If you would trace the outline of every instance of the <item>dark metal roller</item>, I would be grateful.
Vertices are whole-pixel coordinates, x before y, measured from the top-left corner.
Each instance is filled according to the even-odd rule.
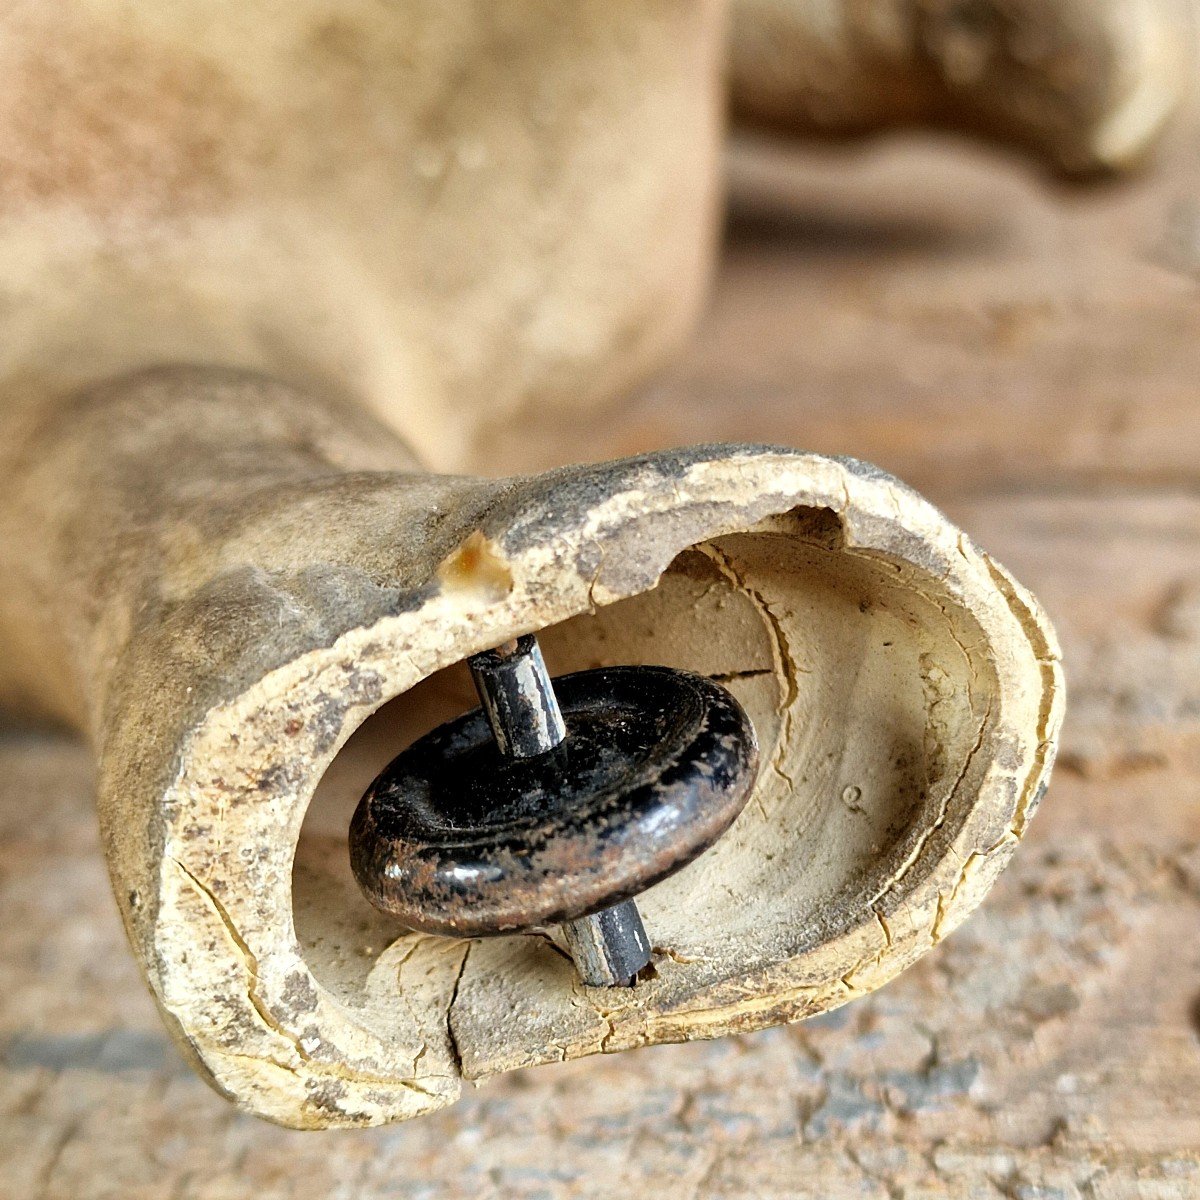
[[[356,879],[373,904],[415,930],[461,937],[491,936],[560,923],[585,983],[626,984],[650,959],[650,945],[632,898],[693,860],[723,834],[744,806],[754,781],[758,748],[749,718],[729,692],[705,677],[661,666],[610,667],[549,679],[535,638],[527,637],[469,660],[483,706],[434,730],[407,749],[384,770],[364,795],[350,827],[351,860]]]

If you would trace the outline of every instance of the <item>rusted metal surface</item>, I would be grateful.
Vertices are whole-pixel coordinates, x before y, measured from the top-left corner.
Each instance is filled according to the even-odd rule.
[[[527,635],[471,657],[469,665],[478,694],[498,749],[504,758],[528,758],[549,752],[565,740],[566,728],[540,648],[534,635]]]
[[[561,928],[563,938],[582,981],[590,986],[621,987],[635,987],[639,974],[652,964],[653,948],[636,901],[631,899],[564,924]]]
[[[468,659],[471,675],[500,753],[506,759],[527,758],[550,753],[566,739],[567,729],[537,637],[526,635]],[[651,963],[652,947],[635,900],[631,899],[565,923],[561,931],[582,983],[597,987],[632,986],[638,974]]]
[[[486,936],[573,920],[628,899],[692,861],[725,831],[745,805],[754,777],[758,749],[749,719],[725,688],[692,673],[659,667],[618,667],[574,673],[555,682],[568,733],[562,743],[542,754],[524,758],[507,757],[494,742],[485,712],[476,710],[431,732],[394,760],[367,791],[351,825],[351,857],[355,875],[371,902],[415,930],[453,936]]]

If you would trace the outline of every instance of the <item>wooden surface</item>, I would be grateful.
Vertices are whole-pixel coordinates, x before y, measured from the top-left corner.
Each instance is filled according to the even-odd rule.
[[[446,1112],[379,1131],[296,1135],[240,1115],[196,1078],[172,1050],[123,940],[97,845],[87,754],[66,740],[12,733],[0,738],[0,1199],[111,1197],[786,1197],[1185,1198],[1200,1192],[1200,165],[1193,124],[1152,179],[1101,196],[1048,192],[1011,165],[927,144],[897,143],[854,156],[819,158],[742,148],[735,154],[735,212],[712,309],[694,346],[670,377],[608,417],[564,431],[504,430],[480,457],[524,467],[708,439],[763,440],[870,458],[921,488],[1043,599],[1064,640],[1070,695],[1063,759],[1027,841],[981,911],[926,959],[881,992],[807,1024],[709,1044],[662,1047],[530,1071],[489,1084]]]

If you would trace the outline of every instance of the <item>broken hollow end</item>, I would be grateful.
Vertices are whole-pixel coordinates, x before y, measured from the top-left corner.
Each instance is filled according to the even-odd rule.
[[[1043,793],[1062,715],[1061,677],[1053,634],[1035,601],[997,564],[903,483],[863,463],[765,447],[709,446],[501,481],[424,474],[392,436],[359,413],[256,375],[173,369],[126,378],[49,408],[0,446],[8,492],[0,505],[0,697],[83,728],[95,746],[103,847],[133,949],[175,1039],[211,1082],[245,1109],[298,1128],[375,1124],[424,1114],[457,1098],[464,1080],[587,1053],[750,1030],[819,1013],[878,987],[939,942],[978,904],[1021,839]],[[527,632],[536,632],[555,674],[617,664],[659,664],[710,677],[734,694],[757,730],[762,765],[746,809],[708,852],[637,899],[654,949],[653,976],[598,1000],[546,938],[519,935],[467,942],[409,932],[372,914],[349,875],[345,843],[298,842],[309,799],[346,739],[370,713],[436,672]]]

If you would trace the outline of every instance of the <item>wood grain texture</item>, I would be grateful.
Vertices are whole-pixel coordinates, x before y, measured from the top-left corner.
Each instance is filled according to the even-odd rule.
[[[13,735],[0,746],[0,1194],[14,1197],[578,1196],[1170,1198],[1200,1194],[1200,722],[1199,534],[1195,446],[1200,443],[1200,166],[1186,147],[1159,177],[1092,201],[1054,199],[997,166],[918,146],[836,164],[743,162],[745,190],[709,323],[674,376],[602,423],[514,439],[502,452],[529,465],[716,437],[760,438],[871,457],[921,487],[1044,599],[1058,626],[1074,688],[1060,769],[1026,846],[973,920],[886,989],[816,1021],[708,1044],[658,1047],[505,1076],[446,1112],[388,1130],[296,1135],[237,1114],[190,1073],[171,1048],[126,949],[96,842],[87,755],[67,742]]]

